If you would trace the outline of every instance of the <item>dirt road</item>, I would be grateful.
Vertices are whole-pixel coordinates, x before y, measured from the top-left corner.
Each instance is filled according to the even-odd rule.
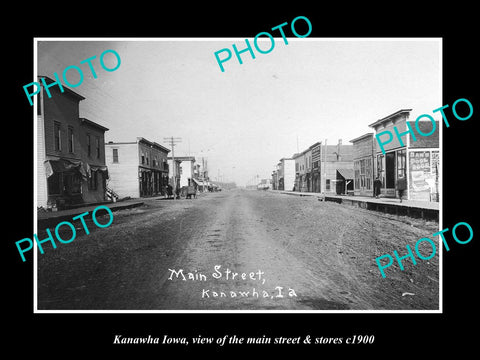
[[[39,256],[38,279],[38,309],[154,310],[221,310],[225,309],[254,310],[355,310],[439,309],[438,254],[429,261],[419,261],[414,266],[410,260],[404,260],[405,271],[400,271],[397,264],[385,270],[388,278],[382,278],[374,260],[378,256],[397,250],[401,256],[406,254],[405,244],[413,246],[419,238],[429,236],[438,230],[438,223],[387,215],[327,202],[319,202],[316,198],[298,197],[264,191],[233,190],[224,192],[204,194],[193,200],[147,200],[144,207],[116,212],[112,226],[80,236],[80,229],[74,242],[60,246],[55,250],[49,249]]]

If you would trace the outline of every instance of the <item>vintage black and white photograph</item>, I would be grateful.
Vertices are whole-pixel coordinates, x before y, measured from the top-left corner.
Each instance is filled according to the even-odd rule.
[[[442,38],[319,38],[287,34],[287,39],[272,31],[270,36],[235,38],[35,38],[35,79],[25,90],[25,106],[33,106],[35,125],[35,221],[37,241],[17,244],[21,257],[33,254],[35,312],[325,312],[441,312],[441,263],[444,250],[438,234],[442,228],[442,125]],[[460,101],[455,108],[459,117],[468,116],[469,103]],[[298,34],[307,33],[298,19]]]

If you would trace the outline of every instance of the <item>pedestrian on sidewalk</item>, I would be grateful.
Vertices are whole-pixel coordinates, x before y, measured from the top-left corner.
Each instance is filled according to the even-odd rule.
[[[381,192],[382,182],[380,180],[378,174],[375,179],[373,184],[374,190],[374,197],[378,199]]]
[[[400,176],[397,180],[397,188],[400,199],[400,202],[402,202],[403,195],[405,190],[406,190],[406,180],[405,176]]]

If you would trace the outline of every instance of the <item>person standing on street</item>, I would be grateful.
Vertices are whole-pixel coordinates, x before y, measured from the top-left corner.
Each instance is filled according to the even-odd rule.
[[[374,189],[374,195],[377,200],[381,192],[381,188],[382,184],[377,174],[376,180],[375,178],[373,185]]]
[[[400,176],[397,180],[397,188],[400,199],[400,202],[402,202],[403,195],[405,190],[406,190],[406,180],[405,176]]]

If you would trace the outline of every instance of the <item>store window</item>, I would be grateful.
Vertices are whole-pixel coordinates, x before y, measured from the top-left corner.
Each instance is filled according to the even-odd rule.
[[[96,171],[91,171],[91,175],[88,182],[88,189],[91,190],[97,190],[98,182],[98,172]]]
[[[376,176],[380,178],[378,179],[382,179],[383,167],[383,160],[384,156],[382,155],[378,155],[377,158],[377,172]],[[383,179],[382,182],[384,181]]]
[[[60,173],[53,173],[52,175],[48,177],[47,181],[48,193],[50,195],[59,195],[61,194]]]
[[[406,176],[406,149],[397,151],[397,178],[404,177]]]
[[[360,160],[360,184],[361,188],[365,188],[366,184],[365,177],[366,170],[366,166],[365,165],[366,161],[367,160],[364,159]]]
[[[372,158],[368,158],[364,160],[366,161],[365,167],[365,171],[366,185],[365,184],[366,189],[370,190],[372,186],[372,176],[373,172],[372,165]]]
[[[77,194],[81,193],[81,183],[82,179],[80,174],[76,173],[72,173],[68,174],[64,174],[63,183],[67,194]]]
[[[360,161],[356,160],[355,162],[354,160],[354,169],[355,187],[356,189],[360,189]]]
[[[326,179],[326,190],[331,190],[330,181],[330,179]]]

